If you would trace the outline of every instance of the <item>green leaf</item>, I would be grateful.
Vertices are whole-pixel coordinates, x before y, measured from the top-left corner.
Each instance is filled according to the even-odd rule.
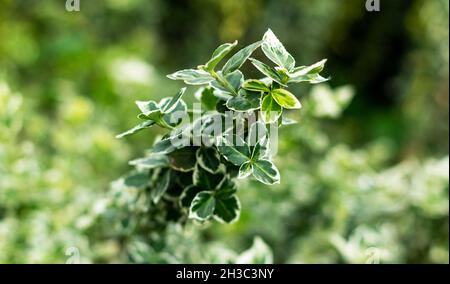
[[[262,159],[256,161],[252,164],[253,174],[254,177],[259,181],[265,184],[270,185],[275,184],[280,182],[280,175],[278,170],[274,164],[270,161]]]
[[[259,80],[252,79],[250,80],[246,80],[241,87],[249,91],[260,92],[270,92],[270,88],[263,82]]]
[[[147,115],[153,112],[160,110],[159,106],[158,105],[155,101],[137,101],[135,102],[142,114]]]
[[[239,219],[240,211],[240,203],[236,195],[232,195],[227,197],[222,198],[218,198],[216,195],[215,201],[214,218],[220,222],[229,224],[234,222]]]
[[[242,49],[233,55],[226,63],[222,69],[222,73],[225,75],[239,69],[244,63],[259,46],[261,45],[262,41],[261,41],[254,43]]]
[[[202,106],[205,110],[215,110],[218,102],[219,102],[219,98],[218,97],[214,95],[214,89],[210,87],[200,88],[195,94],[195,97],[201,102]]]
[[[171,112],[164,114],[161,119],[165,121],[163,122],[171,127],[175,127],[179,125],[187,115],[187,108],[186,103],[182,100],[178,100],[177,104],[173,107],[170,108],[172,108]],[[165,106],[170,103],[170,98],[165,98],[159,103],[163,106]],[[165,127],[165,124],[161,126]]]
[[[224,173],[220,172],[216,173],[217,174],[212,174],[205,170],[201,167],[196,165],[193,176],[193,184],[205,190],[213,190],[217,188],[223,181],[225,177]]]
[[[312,84],[316,84],[324,82],[329,80],[329,78],[325,78],[318,74],[323,70],[323,69],[327,60],[325,59],[323,60],[318,62],[310,66],[304,66],[295,68],[291,73],[288,73],[289,78],[288,82],[293,83],[308,82]]]
[[[150,196],[153,202],[156,204],[164,194],[167,190],[169,186],[171,178],[171,170],[167,170],[163,172],[162,177],[160,174],[160,176],[156,181],[150,193]]]
[[[186,84],[193,85],[200,85],[207,84],[210,82],[214,80],[214,78],[207,72],[203,70],[191,69],[184,69],[186,70],[181,70],[169,75],[167,75],[168,78],[174,80],[183,80]]]
[[[190,185],[184,190],[180,197],[179,203],[180,207],[187,208],[189,208],[190,207],[193,200],[197,194],[198,193],[202,191],[203,190],[199,187],[195,185]]]
[[[146,120],[152,120],[156,122],[161,118],[161,111],[159,106],[156,102],[152,101],[136,101],[135,103],[141,111],[142,113],[138,115],[138,118]]]
[[[273,99],[271,95],[267,95],[263,98],[261,106],[262,116],[263,120],[268,124],[275,122],[276,122],[281,115],[282,113],[282,109],[280,105]]]
[[[132,174],[124,178],[124,184],[127,186],[131,187],[142,188],[146,187],[149,183],[149,176],[148,172],[144,172],[146,173],[138,173]]]
[[[246,178],[250,175],[252,174],[252,167],[251,162],[246,162],[242,164],[239,169],[238,179],[242,179]]]
[[[220,79],[220,81],[216,80],[211,82],[210,86],[217,90],[221,91],[221,92],[230,94],[235,95],[241,87],[244,81],[244,77],[241,71],[237,70],[235,71],[224,76],[223,76],[221,72],[217,72],[217,75]]]
[[[172,152],[176,150],[178,148],[174,146],[171,140],[172,139],[162,139],[154,144],[152,150],[153,153],[167,154]]]
[[[271,91],[271,94],[273,98],[278,104],[284,108],[289,109],[299,109],[301,108],[301,104],[298,100],[293,94],[288,91],[284,89],[276,89]]]
[[[324,59],[310,66],[303,66],[294,68],[289,74],[289,77],[294,78],[303,76],[308,75],[317,74],[321,72],[324,68],[325,65],[328,59]]]
[[[182,88],[174,97],[169,100],[162,106],[161,105],[162,113],[166,114],[171,112],[174,111],[184,93],[185,93],[186,89],[187,88]]]
[[[120,134],[115,137],[118,138],[122,138],[133,134],[137,132],[146,128],[148,128],[154,125],[155,123],[154,121],[148,120],[150,121],[146,121],[136,126],[131,129]]]
[[[140,167],[138,168],[146,169],[150,169],[163,167],[167,167],[169,163],[168,157],[165,155],[152,153],[150,156],[143,158],[133,160],[129,162],[130,165]]]
[[[265,145],[263,147],[262,143],[266,142],[264,141],[260,141],[262,142],[258,142],[253,148],[252,153],[252,161],[258,160],[263,154],[265,151],[266,150]]]
[[[196,149],[193,147],[183,147],[185,148],[178,149],[172,152],[168,155],[169,157],[169,163],[171,168],[177,171],[186,172],[193,171],[196,164]]]
[[[237,41],[236,41],[232,43],[226,43],[221,45],[214,51],[212,56],[210,60],[205,64],[204,69],[208,71],[212,71],[221,60],[237,45]]]
[[[232,195],[236,193],[237,190],[235,182],[230,178],[228,177],[226,178],[224,178],[217,187],[216,190],[215,196],[218,198],[227,198]]]
[[[154,143],[154,144],[151,150],[154,153],[167,154],[181,148],[186,147],[186,144],[189,144],[189,136],[190,130],[188,129],[178,129],[172,134],[171,132],[171,135],[167,135],[160,140]]]
[[[220,167],[220,156],[216,149],[211,147],[201,147],[201,148],[197,150],[196,156],[198,164],[205,170],[213,174],[217,173],[219,171]]]
[[[235,165],[240,167],[244,163],[250,160],[250,151],[248,146],[242,138],[236,135],[232,135],[229,139],[223,137],[219,142],[218,151],[224,156],[226,160]]]
[[[239,112],[245,112],[259,109],[261,105],[261,94],[256,92],[252,92],[241,89],[236,97],[232,97],[227,101],[226,106],[231,110]]]
[[[265,55],[273,62],[279,66],[284,68],[289,71],[295,67],[295,59],[287,52],[285,48],[272,31],[269,28],[268,31],[264,34],[263,38],[263,42],[261,47]]]
[[[312,75],[308,76],[310,77],[308,81],[311,84],[319,84],[330,80],[330,78],[325,78],[319,75],[320,74],[314,74],[316,75]]]
[[[197,193],[191,204],[189,218],[192,218],[200,221],[204,221],[211,217],[214,213],[216,204],[216,201],[214,197],[212,192],[207,191],[204,191]]]
[[[264,63],[253,58],[250,58],[251,63],[262,73],[267,76],[281,85],[285,86],[285,84],[283,81],[283,77],[273,68],[269,66]]]
[[[195,169],[193,177],[193,183],[204,190],[214,190],[221,186],[222,182],[226,179],[226,177],[224,173],[220,171],[214,174],[212,174],[199,166],[198,165]]]

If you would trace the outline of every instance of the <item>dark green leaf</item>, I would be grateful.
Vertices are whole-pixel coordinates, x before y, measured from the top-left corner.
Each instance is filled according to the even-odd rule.
[[[197,186],[198,186],[204,190],[213,190],[217,188],[221,183],[223,181],[225,177],[224,173],[220,172],[213,174],[210,173],[199,166],[196,166],[194,171],[193,178],[193,183]]]
[[[196,154],[195,154],[197,149],[193,147],[183,147],[185,148],[178,149],[172,152],[168,155],[169,157],[169,161],[170,167],[177,171],[186,172],[194,170],[194,168],[196,164]]]
[[[240,203],[236,195],[231,195],[231,196],[224,198],[220,198],[216,197],[215,200],[214,218],[219,221],[225,223],[232,223],[236,221],[239,217],[240,213]]]
[[[196,195],[203,190],[199,187],[194,185],[190,185],[184,190],[180,197],[179,203],[181,207],[186,208],[190,208],[192,202]]]
[[[222,138],[219,144],[218,149],[220,153],[224,156],[226,160],[237,166],[239,166],[246,162],[250,160],[250,151],[248,146],[244,140],[240,137],[236,135],[233,135],[228,138]]]
[[[220,156],[216,149],[212,147],[201,147],[201,148],[197,150],[196,156],[198,164],[205,170],[213,174],[217,173],[219,171],[220,167]]]
[[[200,221],[204,221],[211,217],[214,213],[215,209],[216,201],[214,197],[212,192],[207,191],[204,191],[197,193],[191,204],[189,218],[192,218]]]

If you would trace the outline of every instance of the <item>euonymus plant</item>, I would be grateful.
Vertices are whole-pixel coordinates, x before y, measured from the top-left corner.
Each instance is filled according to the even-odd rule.
[[[157,213],[161,222],[172,221],[183,222],[188,218],[204,221],[213,218],[221,222],[230,223],[238,219],[240,208],[235,180],[252,176],[257,180],[268,185],[280,183],[280,173],[271,160],[272,155],[271,136],[275,128],[292,122],[283,118],[283,111],[301,108],[301,103],[288,89],[289,85],[302,82],[314,84],[326,81],[320,74],[324,67],[326,59],[309,66],[296,66],[295,60],[270,29],[264,35],[262,40],[252,44],[236,52],[226,60],[236,47],[237,41],[220,45],[205,64],[192,69],[181,70],[167,76],[171,80],[181,80],[188,85],[199,86],[196,95],[202,108],[189,109],[182,98],[187,88],[183,88],[173,97],[165,98],[160,101],[137,101],[141,123],[117,137],[124,137],[155,125],[167,129],[169,133],[157,140],[145,156],[130,162],[136,169],[122,180],[125,184],[144,189],[141,194],[145,194],[152,210]],[[248,59],[262,74],[262,78],[254,79],[246,79],[240,69]],[[264,54],[273,64],[269,65],[250,56],[260,47]],[[188,119],[191,123],[182,123]]]

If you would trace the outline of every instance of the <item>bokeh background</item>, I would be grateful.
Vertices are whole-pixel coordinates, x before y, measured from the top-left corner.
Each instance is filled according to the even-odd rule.
[[[271,261],[281,263],[449,263],[449,100],[449,1],[443,0],[381,1],[381,12],[366,12],[364,0],[247,0],[179,0],[81,0],[81,11],[70,13],[65,10],[65,1],[0,0],[0,263],[65,263],[76,248],[82,262],[128,263],[245,262]],[[280,130],[280,149],[275,160],[282,174],[281,186],[267,187],[251,181],[239,183],[242,208],[241,219],[235,224],[188,225],[185,229],[174,226],[155,244],[134,233],[131,224],[139,221],[130,214],[119,222],[99,220],[113,203],[117,212],[133,206],[132,193],[121,202],[112,202],[110,183],[128,171],[127,161],[141,155],[160,131],[153,129],[123,140],[113,137],[137,123],[134,100],[157,99],[174,94],[182,84],[165,79],[166,74],[205,62],[214,48],[221,43],[238,39],[241,47],[258,40],[270,26],[299,63],[307,65],[328,57],[325,73],[333,78],[329,83],[317,87],[301,86],[293,89],[305,106],[300,112],[290,114],[300,123]],[[115,233],[104,238],[95,226],[102,222]],[[246,73],[257,74],[249,64],[244,66]],[[187,102],[194,101],[188,93]]]

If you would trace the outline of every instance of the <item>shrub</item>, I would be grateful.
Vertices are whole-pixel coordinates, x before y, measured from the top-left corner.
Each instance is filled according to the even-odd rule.
[[[136,104],[141,112],[138,116],[143,122],[118,136],[119,138],[131,135],[143,129],[157,125],[171,131],[156,142],[146,156],[129,162],[136,169],[118,182],[144,189],[141,197],[155,215],[152,220],[183,222],[188,218],[204,221],[213,218],[221,222],[228,223],[236,221],[239,217],[240,207],[235,180],[252,176],[257,180],[268,185],[280,183],[280,173],[271,160],[274,150],[271,144],[274,128],[291,122],[283,118],[284,110],[301,109],[301,102],[286,88],[291,84],[304,82],[314,84],[326,81],[320,74],[324,67],[326,59],[309,66],[297,66],[294,58],[287,51],[271,30],[267,30],[262,40],[245,47],[231,56],[218,72],[217,65],[237,46],[237,41],[220,45],[213,53],[209,61],[195,69],[181,70],[167,76],[173,80],[183,80],[187,85],[202,86],[196,93],[201,105],[200,109],[188,109],[182,98],[187,88],[182,88],[173,98],[165,98],[160,101],[137,101]],[[265,77],[261,79],[245,79],[243,74],[239,69],[248,59]],[[268,59],[277,65],[272,67],[250,56],[259,46]],[[183,125],[183,120],[190,114],[195,120],[188,125]]]

